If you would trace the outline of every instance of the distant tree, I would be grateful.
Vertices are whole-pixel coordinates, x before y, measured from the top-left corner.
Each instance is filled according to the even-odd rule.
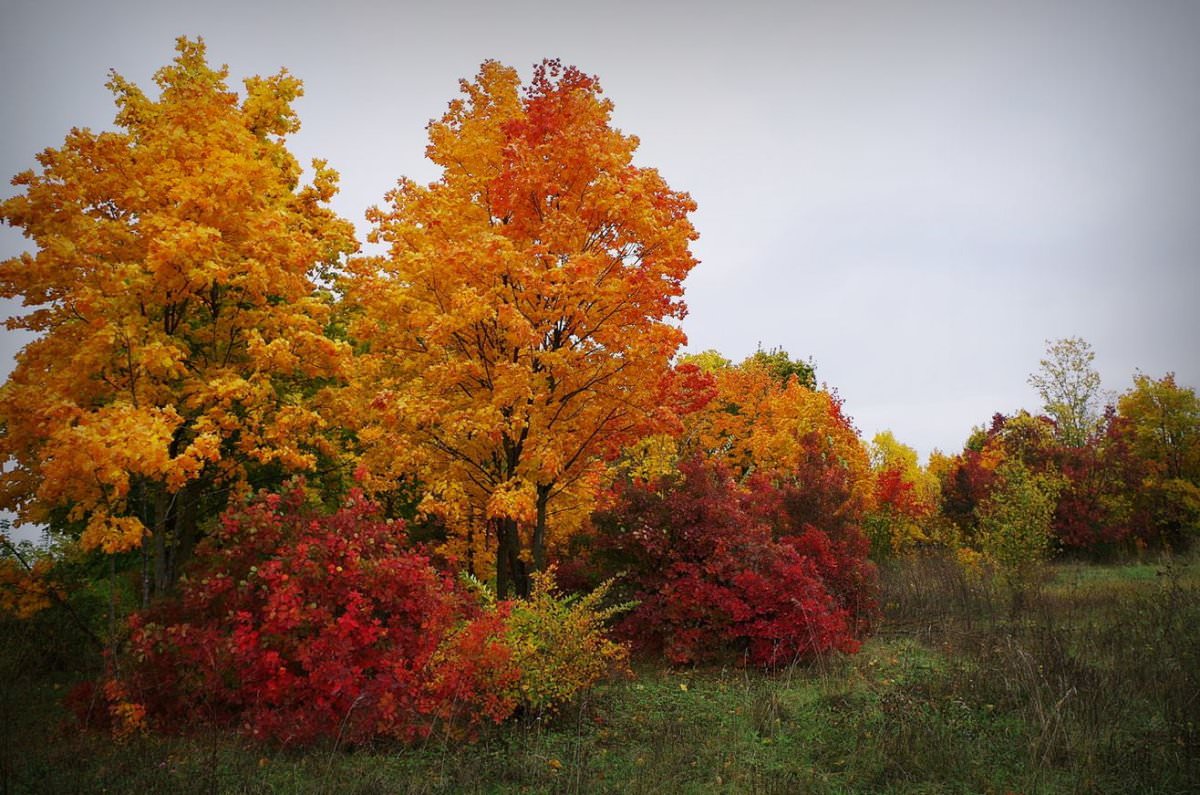
[[[1133,452],[1148,470],[1135,499],[1143,531],[1152,529],[1158,540],[1172,545],[1187,544],[1200,528],[1200,400],[1193,389],[1178,386],[1172,373],[1157,380],[1143,374],[1135,376],[1133,388],[1121,396],[1118,403],[1119,416],[1126,422]]]
[[[708,349],[698,353],[682,355],[679,360],[681,364],[693,365],[703,372],[712,373],[732,367],[732,362],[714,349]]]
[[[1000,465],[996,471],[998,483],[979,507],[978,543],[982,552],[1006,577],[1015,582],[1023,581],[1033,566],[1048,556],[1051,550],[1051,525],[1060,486],[1058,479],[1033,472],[1018,460],[1010,460]]]
[[[1041,395],[1046,413],[1056,421],[1059,440],[1069,446],[1084,445],[1097,426],[1101,415],[1100,396],[1101,379],[1092,366],[1094,354],[1089,343],[1077,336],[1047,342],[1046,358],[1040,360],[1041,370],[1029,376],[1028,381]]]
[[[1006,460],[1018,460],[1032,471],[1039,473],[1052,473],[1059,448],[1055,435],[1055,424],[1049,417],[1036,416],[1022,410],[1011,416],[1000,414],[994,415],[992,425],[988,432],[987,445],[999,450]],[[1073,447],[1082,445],[1069,445]]]
[[[1059,447],[1057,463],[1064,480],[1054,519],[1054,531],[1062,547],[1103,556],[1114,552],[1132,534],[1133,508],[1149,470],[1145,462],[1133,453],[1130,423],[1117,415],[1115,407],[1106,408],[1099,430],[1086,445],[1079,447]]]
[[[876,434],[868,448],[875,481],[875,507],[867,516],[865,524],[875,555],[886,555],[911,551],[918,544],[932,540],[927,532],[927,526],[940,500],[940,488],[937,476],[920,467],[916,450],[899,442],[890,430]]]
[[[800,385],[812,390],[817,388],[815,369],[811,361],[793,360],[784,348],[776,347],[764,351],[760,344],[755,353],[744,361],[743,365],[753,363],[764,368],[776,379],[781,383],[785,385],[794,377]]]

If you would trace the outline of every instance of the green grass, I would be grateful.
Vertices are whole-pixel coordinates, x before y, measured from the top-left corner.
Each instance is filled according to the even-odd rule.
[[[684,671],[643,664],[634,680],[601,687],[557,717],[499,726],[472,744],[434,740],[414,748],[388,746],[291,751],[260,747],[234,735],[212,734],[183,738],[139,737],[120,744],[105,736],[69,733],[57,701],[66,682],[53,676],[13,675],[3,691],[3,792],[324,793],[883,793],[1182,793],[1200,790],[1200,567],[1196,563],[1095,567],[1061,565],[1018,597],[937,560],[891,564],[883,572],[885,610],[875,634],[855,656],[829,658],[768,675],[732,666]]]

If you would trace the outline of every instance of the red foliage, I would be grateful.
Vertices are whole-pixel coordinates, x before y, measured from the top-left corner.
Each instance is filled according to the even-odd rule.
[[[850,630],[851,616],[822,576],[839,568],[801,552],[801,546],[773,540],[771,527],[754,515],[748,493],[739,489],[723,468],[696,459],[680,466],[680,476],[649,484],[625,483],[619,485],[615,508],[594,517],[601,534],[598,545],[612,566],[628,572],[639,604],[617,627],[643,651],[660,652],[675,664],[711,660],[729,651],[744,653],[751,664],[772,667],[827,650],[855,651],[858,645]]]
[[[881,509],[886,509],[903,516],[919,516],[922,512],[921,506],[917,502],[913,483],[905,479],[903,471],[898,467],[889,467],[878,473],[876,480],[876,502]]]
[[[1137,494],[1145,477],[1144,464],[1135,457],[1131,450],[1128,425],[1111,410],[1106,414],[1102,428],[1082,447],[1060,449],[1059,466],[1065,482],[1053,519],[1054,533],[1064,548],[1088,551],[1094,553],[1105,551],[1128,540],[1132,535],[1135,522],[1144,528],[1147,524],[1142,517],[1135,517],[1133,511]]]
[[[958,527],[965,538],[973,538],[977,524],[976,509],[989,495],[996,481],[996,474],[987,457],[979,450],[966,449],[955,458],[941,479],[941,510],[943,515]]]
[[[696,413],[704,409],[717,396],[716,379],[712,374],[705,372],[695,365],[686,362],[675,365],[668,373],[662,384],[663,394],[661,400],[663,406],[669,407],[676,416],[683,416]]]
[[[183,582],[180,598],[132,617],[130,647],[136,665],[132,678],[136,694],[162,728],[180,727],[200,719],[285,743],[306,743],[324,735],[354,741],[381,734],[407,741],[424,736],[442,722],[468,727],[487,720],[499,721],[511,714],[514,702],[501,696],[520,675],[509,664],[500,615],[481,616],[424,557],[403,549],[403,525],[378,520],[373,506],[354,493],[345,508],[328,517],[305,512],[300,488],[281,495],[268,495],[226,515],[216,533],[197,551],[194,568]]]
[[[840,607],[846,611],[857,632],[866,632],[877,607],[877,569],[869,559],[870,543],[858,524],[858,516],[845,510],[834,510],[829,503],[837,503],[844,507],[850,502],[847,496],[849,489],[842,475],[833,468],[826,468],[832,470],[822,481],[826,494],[813,494],[818,490],[793,483],[773,484],[764,479],[751,479],[747,499],[747,511],[769,526],[774,538],[811,562],[815,572]]]

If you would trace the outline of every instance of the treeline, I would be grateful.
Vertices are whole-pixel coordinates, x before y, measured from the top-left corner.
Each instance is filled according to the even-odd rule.
[[[935,545],[960,550],[965,559],[981,559],[1014,571],[1056,554],[1102,560],[1125,557],[1149,550],[1183,551],[1193,545],[1200,522],[1200,403],[1193,389],[1178,385],[1171,373],[1157,379],[1137,373],[1130,388],[1105,405],[1090,346],[1079,337],[1050,342],[1042,368],[1029,378],[1045,398],[1043,413],[995,414],[990,423],[975,429],[957,455],[934,452],[925,468],[916,465],[916,454],[886,434],[874,439],[873,458],[878,474],[878,511],[867,523],[876,554],[901,553]]]

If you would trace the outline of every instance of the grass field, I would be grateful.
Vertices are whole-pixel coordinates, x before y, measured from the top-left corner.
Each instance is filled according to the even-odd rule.
[[[71,678],[22,668],[22,653],[35,639],[8,635],[4,643],[5,680],[0,691],[2,792],[325,793],[615,792],[626,793],[1183,793],[1200,791],[1200,563],[1193,561],[1116,566],[1058,565],[1018,592],[971,577],[948,560],[926,559],[895,563],[883,569],[883,613],[875,633],[855,656],[828,658],[767,675],[735,666],[682,671],[643,665],[634,680],[605,686],[558,716],[499,726],[472,744],[436,738],[419,747],[321,747],[300,752],[265,748],[224,733],[181,738],[136,737],[119,744],[107,736],[70,731],[59,700]]]

